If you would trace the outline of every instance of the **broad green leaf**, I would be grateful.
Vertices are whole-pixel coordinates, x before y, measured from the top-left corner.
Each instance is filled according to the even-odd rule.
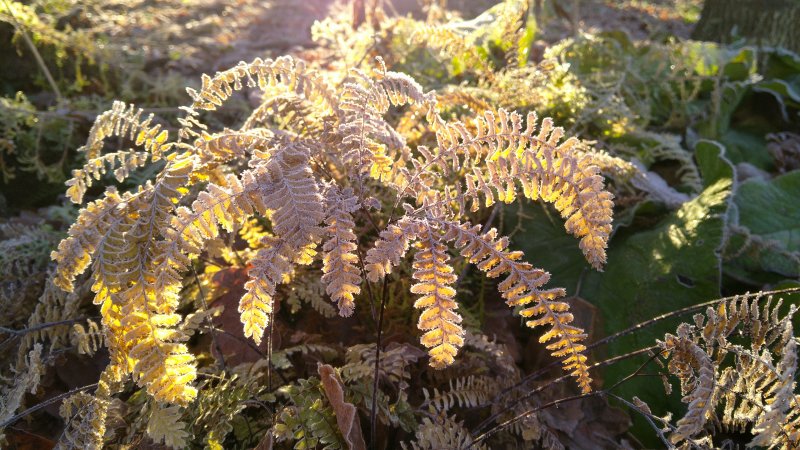
[[[739,224],[746,227],[753,233],[769,239],[779,241],[787,250],[794,251],[800,250],[800,171],[794,171],[768,181],[753,179],[743,182],[738,189],[734,199],[739,211]]]
[[[737,191],[735,198],[736,213],[732,218],[733,224],[739,226],[733,228],[726,246],[726,256],[725,273],[736,279],[759,287],[764,284],[772,284],[786,278],[800,278],[800,208],[797,203],[800,198],[800,172],[792,172],[769,181],[754,179],[744,182]]]
[[[701,140],[696,149],[697,161],[703,175],[705,188],[701,194],[678,209],[652,228],[614,240],[609,251],[608,262],[604,273],[591,273],[584,281],[581,296],[596,305],[602,312],[607,334],[612,334],[649,319],[681,308],[719,297],[720,293],[721,262],[718,254],[723,243],[725,219],[732,190],[733,168],[724,158],[721,145]],[[652,377],[634,377],[617,388],[616,393],[630,399],[635,394],[650,404],[656,414],[664,413],[669,408],[674,411],[682,409],[675,395],[667,400],[661,382]],[[668,331],[674,331],[679,319],[665,321],[613,342],[597,354],[617,356],[652,345]],[[646,361],[647,357],[637,357],[614,364],[605,373],[606,385],[617,382],[634,372]],[[643,373],[655,373],[658,367],[648,367]]]

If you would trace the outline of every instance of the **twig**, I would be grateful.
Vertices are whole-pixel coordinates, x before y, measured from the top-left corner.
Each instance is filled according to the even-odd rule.
[[[370,448],[376,450],[376,421],[377,401],[379,380],[380,362],[380,356],[382,340],[382,328],[383,324],[385,307],[388,299],[388,278],[384,277],[382,296],[380,307],[377,332],[376,349],[376,356],[374,373],[373,392],[373,396],[371,406],[370,420],[371,432],[371,444]]]
[[[220,346],[217,340],[217,333],[213,324],[211,317],[207,315],[206,320],[207,322],[212,325],[211,330],[212,330],[211,334],[212,342],[216,350],[219,355],[220,361],[220,367],[222,371],[226,371],[226,366],[225,359]],[[207,312],[209,310],[209,306],[206,299],[204,290],[202,286],[201,282],[194,266],[191,267],[191,268],[196,281],[198,286],[198,290],[204,307]]]
[[[77,393],[89,389],[96,388],[99,383],[95,383],[84,386],[73,389],[67,392],[51,398],[31,407],[1,423],[0,424],[0,429],[5,428],[20,419],[37,411]]]
[[[22,25],[17,19],[11,6],[7,0],[3,0],[16,27],[33,54],[35,59],[55,94],[59,103],[63,102],[63,97],[55,81],[45,63],[40,53]]]

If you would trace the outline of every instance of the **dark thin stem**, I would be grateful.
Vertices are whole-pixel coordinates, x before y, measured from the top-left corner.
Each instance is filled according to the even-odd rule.
[[[371,314],[373,321],[377,320],[374,302],[374,297],[372,289],[372,283],[368,281],[362,251],[360,246],[357,246],[356,250],[358,258],[359,266],[361,273],[362,279],[366,281],[365,284],[369,300],[369,304],[371,309]]]
[[[0,430],[14,423],[20,419],[33,413],[50,405],[66,398],[79,392],[90,389],[97,388],[98,383],[94,383],[92,384],[76,388],[64,393],[46,400],[34,406],[33,406],[1,423],[0,424]]]
[[[473,445],[479,443],[498,431],[532,414],[547,408],[560,405],[560,404],[593,396],[603,396],[617,387],[636,376],[661,353],[654,353],[654,354],[644,363],[632,373],[617,382],[610,387],[604,390],[591,392],[559,399],[537,407],[528,410],[518,415],[499,424],[475,438]],[[526,397],[530,396],[529,393]]]
[[[612,393],[607,393],[607,395],[621,402],[633,410],[641,414],[651,426],[665,445],[667,449],[674,449],[675,447],[668,441],[663,432],[653,421],[654,418],[670,426],[669,422],[668,422],[661,418],[643,410],[639,407],[625,399]]]
[[[385,308],[388,298],[388,278],[384,278],[381,302],[380,306],[377,333],[376,348],[376,354],[373,387],[373,394],[370,417],[371,433],[371,449],[376,450],[376,424],[377,400],[379,383],[380,363],[380,356],[382,341],[382,332]]]
[[[657,346],[653,346],[641,349],[622,355],[618,356],[593,364],[589,370],[613,364],[621,360],[634,357],[651,351],[660,348]],[[518,397],[508,406],[513,407],[547,388],[556,386],[557,384],[572,377],[567,374],[559,377],[546,384],[533,389],[525,394]],[[482,422],[475,428],[476,432],[485,428],[500,416],[505,411],[500,411],[493,414]],[[519,383],[509,388],[505,391],[512,392],[519,388],[521,384]],[[497,402],[502,396],[502,394],[496,397],[492,402]]]
[[[33,332],[52,327],[71,324],[91,319],[97,320],[100,317],[82,317],[80,318],[69,319],[53,322],[49,322],[22,329],[17,330],[1,326],[0,327],[0,332],[11,334],[17,336],[22,336],[28,333]]]
[[[794,287],[785,289],[752,293],[741,294],[717,299],[684,308],[664,314],[632,326],[628,328],[588,345],[585,351],[588,351],[627,335],[631,334],[667,319],[684,315],[698,311],[710,306],[737,298],[765,297],[771,295],[784,294],[800,292],[800,288]],[[494,401],[498,401],[503,397],[529,382],[533,381],[553,368],[560,365],[562,361],[555,361],[537,370],[523,378],[516,384],[503,390],[495,397]]]
[[[212,325],[212,330],[211,334],[212,342],[220,358],[219,363],[221,371],[226,371],[226,365],[224,356],[220,346],[217,339],[217,333]],[[206,299],[205,292],[202,285],[198,275],[193,265],[191,268],[197,284],[203,306],[206,311],[210,310]],[[206,322],[213,325],[211,317],[207,315]]]

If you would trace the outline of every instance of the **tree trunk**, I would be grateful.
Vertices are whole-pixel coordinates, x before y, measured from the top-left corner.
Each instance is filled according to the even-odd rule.
[[[747,42],[761,46],[779,46],[800,53],[800,0],[705,0],[700,19],[692,35],[693,39],[729,43],[743,37]]]

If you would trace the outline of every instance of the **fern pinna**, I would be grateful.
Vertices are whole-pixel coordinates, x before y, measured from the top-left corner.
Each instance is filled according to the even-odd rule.
[[[104,332],[111,354],[112,382],[129,375],[158,401],[185,404],[195,398],[195,358],[187,349],[177,310],[183,275],[212,239],[245,226],[253,218],[269,219],[271,231],[249,261],[249,280],[239,306],[245,334],[259,343],[271,322],[278,285],[291,279],[295,267],[322,259],[322,283],[343,317],[352,314],[364,282],[380,282],[414,248],[413,278],[423,345],[429,349],[431,366],[439,368],[452,364],[465,338],[457,308],[454,272],[449,252],[456,252],[490,277],[505,276],[497,287],[510,306],[520,306],[529,327],[546,327],[541,339],[586,392],[591,389],[582,330],[574,325],[562,289],[543,289],[550,275],[524,261],[522,252],[508,250],[508,239],[467,221],[470,213],[498,201],[511,203],[518,195],[554,204],[591,265],[599,269],[605,261],[612,216],[612,199],[595,164],[598,155],[580,147],[550,120],[498,109],[464,123],[445,121],[433,93],[426,93],[410,76],[385,70],[381,60],[373,74],[354,70],[340,88],[333,88],[322,75],[289,56],[240,64],[213,77],[203,76],[200,90],[188,90],[194,102],[186,108],[176,140],[136,109],[120,103],[98,117],[84,150],[89,162],[69,182],[68,198],[80,204],[94,179],[111,170],[121,182],[135,168],[161,160],[165,164],[154,180],[123,194],[110,187],[99,199],[87,204],[52,257],[58,264],[57,285],[70,292],[77,277],[91,265],[92,288],[102,312]],[[211,130],[202,120],[201,111],[213,111],[244,86],[264,91],[264,104],[237,130]],[[392,106],[416,109],[436,145],[410,147],[386,117]],[[300,107],[315,120],[300,127],[281,126],[274,114]],[[127,136],[138,149],[102,155],[104,138]],[[364,252],[360,251],[356,224],[368,222],[380,235]]]

